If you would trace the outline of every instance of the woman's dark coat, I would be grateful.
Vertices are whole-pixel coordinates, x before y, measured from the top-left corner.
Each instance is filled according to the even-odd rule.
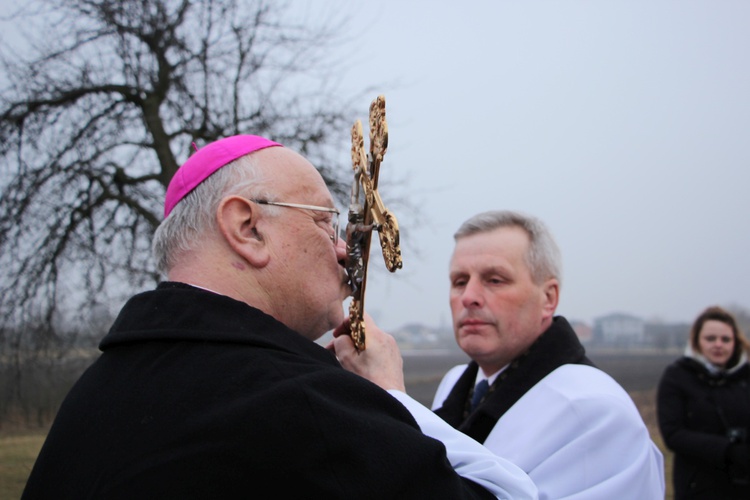
[[[665,443],[674,453],[673,479],[675,499],[750,499],[750,485],[737,485],[730,476],[738,476],[729,455],[740,451],[747,457],[748,443],[733,445],[735,449],[730,451],[731,440],[728,436],[730,429],[739,429],[750,433],[750,369],[743,355],[743,360],[731,370],[724,372],[710,370],[700,357],[689,351],[686,355],[668,366],[663,375],[658,388],[657,403],[659,427]]]

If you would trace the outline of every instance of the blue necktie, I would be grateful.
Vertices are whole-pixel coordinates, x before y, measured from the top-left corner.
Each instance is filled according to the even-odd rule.
[[[473,411],[487,392],[489,388],[489,384],[487,379],[482,379],[475,387],[474,392],[472,397],[471,406],[471,411]]]

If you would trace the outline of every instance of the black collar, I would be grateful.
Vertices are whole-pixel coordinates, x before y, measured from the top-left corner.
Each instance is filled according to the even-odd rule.
[[[271,316],[243,302],[183,283],[173,282],[163,282],[154,290],[135,295],[124,306],[109,332],[102,340],[99,347],[102,351],[127,343],[150,341],[230,342],[303,354],[335,365],[339,364],[334,355],[323,347],[289,328]]]

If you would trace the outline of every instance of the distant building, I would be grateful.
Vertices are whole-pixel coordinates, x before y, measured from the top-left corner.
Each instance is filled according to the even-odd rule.
[[[642,346],[646,344],[645,325],[645,321],[637,316],[623,313],[614,313],[594,319],[593,340],[598,344],[603,346],[622,347]]]
[[[655,347],[663,350],[676,348],[679,349],[684,349],[688,342],[690,327],[690,323],[670,323],[652,322],[645,325],[645,331],[647,342]]]
[[[452,330],[442,327],[436,328],[420,324],[412,323],[390,332],[396,340],[401,349],[415,349],[419,350],[424,349],[457,349]]]
[[[585,345],[587,350],[602,348],[629,349],[633,348],[654,351],[669,352],[677,354],[683,350],[688,340],[690,323],[669,323],[658,320],[646,321],[637,316],[619,312],[605,315],[594,319],[593,326],[581,320],[569,320],[572,327],[581,342]],[[452,327],[441,320],[440,325],[436,327],[415,323],[411,323],[390,331],[403,351],[451,351],[461,352],[456,343]],[[321,338],[320,343],[324,345],[331,340]]]

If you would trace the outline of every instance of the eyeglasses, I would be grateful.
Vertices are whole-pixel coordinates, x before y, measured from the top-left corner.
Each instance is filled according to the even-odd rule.
[[[329,236],[334,245],[338,244],[339,234],[339,217],[340,213],[338,209],[329,207],[324,207],[311,205],[291,203],[267,201],[268,200],[250,200],[259,204],[293,208],[333,213],[331,223],[333,230],[333,234]]]

